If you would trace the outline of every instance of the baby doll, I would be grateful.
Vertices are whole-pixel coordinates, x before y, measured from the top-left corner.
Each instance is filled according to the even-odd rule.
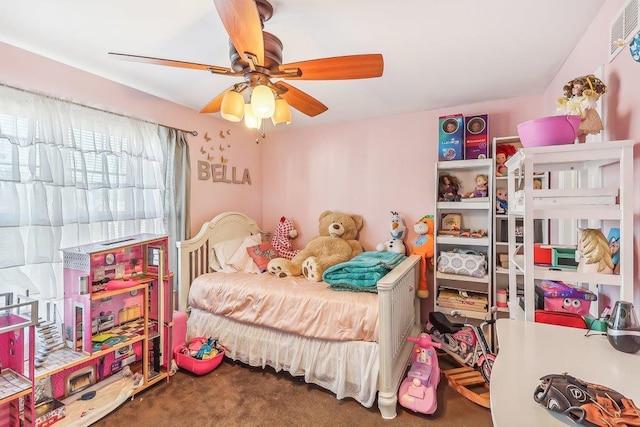
[[[606,85],[600,80],[590,73],[590,75],[578,77],[568,82],[563,88],[564,97],[558,99],[557,104],[557,115],[580,115],[581,121],[578,130],[578,137],[580,142],[584,142],[585,138],[587,134],[599,134],[603,129],[603,125],[600,117],[596,109],[596,103],[600,96],[606,92]]]
[[[503,188],[504,187],[500,187],[496,189],[496,214],[507,214],[508,212],[507,189]]]
[[[496,154],[495,163],[496,161],[495,169],[495,173],[497,177],[502,177],[507,175],[507,168],[505,165],[506,161],[514,154],[516,153],[516,147],[510,144],[501,144],[496,146]]]
[[[439,197],[438,201],[458,201],[462,198],[458,193],[460,185],[458,180],[455,176],[447,175],[442,175],[439,179]]]
[[[475,179],[476,186],[473,191],[465,194],[464,198],[484,197],[488,197],[488,176],[485,174],[478,174]]]

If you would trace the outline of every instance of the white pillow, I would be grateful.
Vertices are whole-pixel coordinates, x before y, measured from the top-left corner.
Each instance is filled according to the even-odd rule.
[[[233,267],[236,271],[250,273],[260,273],[260,269],[253,260],[247,250],[247,248],[257,245],[261,243],[261,236],[257,234],[245,238],[231,258],[227,262],[227,266]]]
[[[227,240],[217,243],[212,246],[209,260],[210,268],[215,271],[235,272],[235,269],[228,268],[225,270],[228,260],[230,259],[247,236],[243,236],[236,238]]]
[[[220,242],[213,246],[210,256],[210,266],[212,270],[223,272],[235,272],[239,270],[229,265],[229,261],[247,238],[251,238],[258,239],[258,244],[260,241],[260,235],[255,235],[251,236],[244,236]],[[246,249],[243,249],[246,253]],[[255,245],[256,243],[251,244]]]

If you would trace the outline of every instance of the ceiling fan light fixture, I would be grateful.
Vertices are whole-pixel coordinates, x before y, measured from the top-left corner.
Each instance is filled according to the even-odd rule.
[[[290,124],[292,120],[291,110],[289,105],[284,98],[277,98],[275,101],[275,111],[271,119],[274,126],[281,123]]]
[[[258,85],[253,88],[250,102],[253,114],[258,118],[269,118],[274,114],[275,108],[275,99],[273,91],[267,85]]]
[[[241,121],[243,117],[245,109],[245,105],[244,98],[241,93],[237,92],[234,90],[229,90],[224,96],[221,103],[221,117],[229,121],[236,122]]]
[[[245,104],[244,109],[244,123],[247,128],[254,129],[258,129],[260,125],[261,119],[255,116],[253,112],[252,107],[250,104]]]

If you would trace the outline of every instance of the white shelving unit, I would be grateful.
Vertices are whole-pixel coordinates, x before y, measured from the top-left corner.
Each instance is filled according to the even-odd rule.
[[[442,174],[457,177],[462,186],[459,194],[463,194],[473,191],[475,184],[475,179],[478,174],[484,174],[488,176],[488,196],[466,201],[450,202],[438,201],[436,195],[435,237],[435,253],[437,258],[442,251],[450,251],[456,248],[470,249],[486,254],[488,265],[488,271],[485,276],[479,278],[460,275],[443,273],[436,270],[434,276],[434,310],[450,315],[453,310],[457,310],[464,316],[470,319],[484,319],[493,302],[491,286],[492,270],[492,217],[494,208],[493,169],[493,159],[475,159],[467,160],[438,162],[436,166],[436,187]],[[447,289],[457,292],[463,291],[472,296],[486,296],[487,302],[486,309],[482,311],[440,305],[438,298],[440,291]],[[484,237],[462,237],[446,235],[438,235],[442,228],[442,217],[447,214],[460,214],[462,218],[462,229],[487,231]],[[434,194],[439,195],[439,190],[437,186]]]
[[[636,142],[631,140],[525,148],[521,149],[507,161],[508,179],[509,214],[509,254],[510,260],[509,301],[510,317],[533,321],[535,282],[539,280],[559,280],[586,288],[599,295],[598,285],[608,285],[618,287],[620,300],[634,301],[633,280],[633,215],[634,211],[633,176],[633,148]],[[548,268],[534,265],[533,225],[535,219],[548,219],[555,220],[576,219],[582,228],[595,221],[611,221],[619,227],[622,238],[620,244],[620,274],[585,274],[574,271],[552,271]],[[582,175],[574,189],[559,189],[555,188],[534,190],[533,185],[534,171],[552,172],[573,171]],[[591,183],[587,179],[589,172],[605,167],[617,168],[617,182],[612,183],[611,188]],[[516,220],[522,218],[524,229],[524,258],[515,257],[518,247],[514,239]],[[524,314],[520,308],[516,296],[516,277],[518,269],[524,276]],[[601,195],[619,190],[618,203],[603,203]],[[523,191],[517,191],[516,178],[521,175],[523,180]],[[597,314],[599,308],[597,304],[591,304],[592,315]]]
[[[508,183],[510,176],[506,174],[499,176],[494,172],[493,183],[495,205],[493,211],[493,256],[494,262],[492,284],[493,282],[493,297],[496,302],[497,290],[505,290],[508,294],[510,281],[508,261],[509,246],[508,223],[508,205],[505,213],[498,213],[498,207],[497,190],[502,189],[508,193]],[[504,144],[513,146],[516,150],[522,148],[522,144],[518,136],[494,137],[492,145],[492,157],[495,162],[498,147]],[[536,220],[534,237],[537,241],[548,243],[548,221],[542,220]],[[524,291],[524,277],[521,270],[516,270],[515,279],[517,294],[522,295]],[[549,188],[549,173],[536,173],[534,179],[538,180],[543,188]],[[509,317],[509,308],[497,307],[497,317]],[[523,241],[521,234],[516,233],[515,239],[517,248],[520,254]],[[518,218],[516,225],[517,229],[522,230],[522,218]],[[517,175],[512,175],[510,179],[516,179]],[[506,264],[502,260],[506,260]]]

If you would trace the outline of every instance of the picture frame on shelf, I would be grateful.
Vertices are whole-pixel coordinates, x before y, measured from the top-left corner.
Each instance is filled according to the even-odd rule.
[[[441,219],[441,230],[448,231],[460,231],[462,227],[462,215],[459,213],[449,213],[443,215]]]

